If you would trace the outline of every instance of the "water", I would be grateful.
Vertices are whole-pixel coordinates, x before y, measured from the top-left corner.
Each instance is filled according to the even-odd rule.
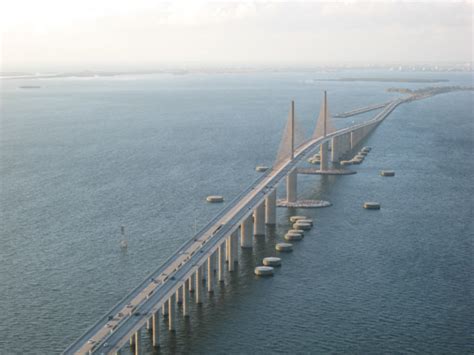
[[[256,164],[273,164],[291,98],[296,100],[296,115],[309,134],[314,126],[323,88],[328,90],[330,108],[337,113],[397,96],[384,90],[389,87],[419,88],[426,84],[321,82],[306,81],[313,78],[351,76],[386,76],[394,73],[287,73],[160,75],[86,79],[55,79],[38,81],[42,89],[20,90],[28,81],[2,81],[1,125],[0,328],[0,353],[59,353],[177,248],[223,207],[203,202],[208,194],[222,194],[230,200],[259,176],[254,170]],[[457,92],[399,106],[365,143],[374,148],[355,175],[334,177],[299,176],[299,196],[331,200],[333,207],[316,210],[278,210],[278,228],[266,241],[257,241],[253,253],[243,253],[237,274],[227,278],[224,285],[200,307],[192,307],[190,322],[179,321],[176,336],[164,336],[160,353],[379,353],[384,352],[473,353],[472,207],[473,93]],[[273,246],[288,227],[289,214],[306,214],[316,220],[315,228],[288,254],[272,279],[255,279],[252,268],[265,256],[274,254]],[[463,73],[413,73],[414,77],[451,79],[447,85],[472,85],[472,75]],[[121,224],[126,226],[129,248],[125,253],[119,248]],[[365,200],[376,200],[382,204],[381,211],[367,211],[360,207]],[[338,127],[373,116],[375,112],[335,121]],[[395,169],[395,178],[382,178],[377,173],[382,169]],[[143,345],[151,352],[148,340]]]

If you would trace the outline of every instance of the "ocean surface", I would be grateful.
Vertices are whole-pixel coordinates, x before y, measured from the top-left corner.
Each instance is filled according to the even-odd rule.
[[[1,80],[0,173],[0,354],[58,354],[81,334],[224,206],[206,204],[206,195],[223,194],[228,202],[260,175],[254,170],[257,164],[273,165],[291,100],[295,99],[297,120],[310,136],[318,115],[323,90],[327,89],[330,112],[336,113],[398,97],[385,89],[392,87],[418,88],[433,85],[472,85],[472,73],[401,73],[377,71],[345,71],[328,73],[302,72],[173,75],[169,74],[32,80]],[[473,92],[453,92],[399,106],[364,143],[373,148],[362,165],[350,167],[358,172],[350,176],[298,176],[299,197],[329,200],[334,205],[324,209],[298,210],[278,209],[278,226],[266,239],[256,239],[253,251],[241,253],[238,269],[199,307],[192,305],[190,321],[179,320],[176,334],[170,336],[163,330],[161,353],[207,353],[228,354],[413,353],[470,354],[474,353],[473,256],[474,135]],[[273,279],[254,278],[253,269],[264,256],[275,255],[274,247],[289,227],[288,216],[301,213],[315,219],[315,227],[285,256]],[[363,76],[449,79],[447,84],[319,81],[315,79]],[[333,119],[339,128],[374,116],[376,111],[349,118]],[[361,204],[369,199],[382,203],[381,211],[365,211]],[[120,226],[125,225],[129,248],[124,252],[120,247]],[[380,169],[395,169],[394,178],[379,177]],[[153,353],[147,335],[143,332],[145,353]],[[40,85],[41,89],[19,89],[20,85]],[[284,184],[280,184],[279,195],[284,196]]]

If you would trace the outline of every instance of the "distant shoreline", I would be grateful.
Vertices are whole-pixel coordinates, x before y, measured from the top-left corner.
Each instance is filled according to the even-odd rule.
[[[114,77],[128,75],[145,75],[156,74],[179,75],[206,74],[237,74],[260,73],[274,73],[299,72],[312,73],[314,75],[319,75],[316,73],[329,73],[333,74],[341,71],[350,70],[364,70],[364,68],[343,68],[321,67],[303,67],[299,68],[289,67],[265,68],[251,67],[222,67],[220,68],[195,68],[191,69],[187,68],[166,68],[153,70],[133,71],[98,71],[86,70],[82,71],[52,72],[35,73],[27,72],[0,72],[0,80],[21,80],[75,78],[101,78]],[[447,82],[450,80],[442,79],[406,78],[393,78],[381,76],[382,77],[354,77],[328,78],[319,78],[307,80],[312,82],[321,81],[354,82],[383,82],[416,83],[434,83]],[[436,70],[437,71],[429,70],[422,73],[446,72],[450,71]]]
[[[315,79],[315,81],[328,81],[351,82],[357,82],[361,81],[376,82],[392,82],[415,83],[431,83],[450,82],[446,79],[431,79],[399,78],[366,78],[360,77],[362,78],[349,78],[327,79]]]

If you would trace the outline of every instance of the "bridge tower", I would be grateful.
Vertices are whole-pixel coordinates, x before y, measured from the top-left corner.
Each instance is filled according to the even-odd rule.
[[[318,119],[315,130],[313,134],[313,139],[322,138],[335,131],[330,114],[329,113],[327,99],[327,93],[328,92],[324,91],[323,101],[321,107]],[[329,153],[329,141],[324,141],[320,146],[320,171],[328,171]]]
[[[303,131],[299,125],[295,113],[295,104],[292,99],[287,121],[280,144],[275,164],[277,166],[290,160],[293,160],[295,155],[295,150],[299,148],[305,141]],[[287,196],[286,200],[289,202],[296,202],[297,198],[297,177],[296,168],[293,168],[287,176],[286,183]]]

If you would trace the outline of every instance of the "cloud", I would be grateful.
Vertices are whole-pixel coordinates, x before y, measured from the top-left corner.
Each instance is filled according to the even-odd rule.
[[[66,65],[91,67],[108,65],[151,66],[188,62],[211,63],[296,63],[371,61],[472,61],[472,1],[415,2],[411,1],[338,1],[328,2],[310,1],[288,2],[262,1],[178,1],[169,2],[142,0],[131,2],[127,0],[89,0],[75,1],[53,0],[33,1],[17,0],[8,3],[7,11],[0,11],[3,23],[3,61],[9,65]]]

